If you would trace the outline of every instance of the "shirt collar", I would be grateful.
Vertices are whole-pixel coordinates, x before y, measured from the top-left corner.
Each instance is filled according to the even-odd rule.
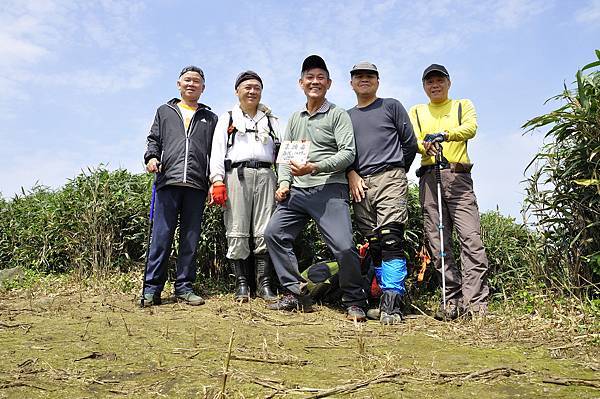
[[[243,118],[257,122],[264,118],[269,108],[261,103],[258,107],[256,115],[253,118],[246,114],[241,108],[240,104],[238,103],[235,108],[236,108],[236,114]]]
[[[331,103],[326,99],[325,99],[322,105],[312,114],[307,110],[306,103],[302,112],[306,113],[310,116],[312,116],[316,115],[320,113],[326,113],[331,107]]]

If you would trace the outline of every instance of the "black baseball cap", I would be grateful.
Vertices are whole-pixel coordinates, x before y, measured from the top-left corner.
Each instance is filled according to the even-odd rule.
[[[329,75],[329,72],[327,68],[324,59],[317,55],[310,55],[303,61],[302,68],[301,72],[304,72],[314,68],[319,68],[325,70]]]
[[[423,81],[427,78],[429,74],[436,73],[440,74],[448,78],[450,78],[449,74],[447,70],[443,65],[437,64],[432,64],[426,68],[423,73],[422,79]]]
[[[188,72],[195,72],[199,74],[202,78],[204,80],[205,80],[204,71],[203,73],[202,69],[196,66],[191,65],[183,68],[180,73],[179,76],[180,77],[184,74]]]
[[[236,79],[234,88],[237,89],[240,84],[245,81],[249,80],[254,79],[260,82],[262,88],[263,84],[262,80],[259,75],[255,72],[251,70],[247,70],[247,71],[242,72],[238,75]]]

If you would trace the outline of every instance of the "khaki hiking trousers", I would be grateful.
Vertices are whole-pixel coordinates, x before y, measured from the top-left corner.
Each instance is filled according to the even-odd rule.
[[[456,173],[444,168],[441,172],[443,228],[445,256],[446,298],[449,303],[460,306],[469,307],[487,303],[489,289],[487,284],[488,262],[481,237],[480,217],[476,198],[473,188],[473,182],[470,173]],[[427,238],[429,250],[436,269],[441,273],[440,238],[438,227],[439,221],[437,197],[437,186],[435,178],[435,170],[431,169],[422,176],[419,182],[420,200],[424,217],[424,230]],[[452,231],[456,230],[460,244],[460,257],[462,270],[457,266],[452,249]]]

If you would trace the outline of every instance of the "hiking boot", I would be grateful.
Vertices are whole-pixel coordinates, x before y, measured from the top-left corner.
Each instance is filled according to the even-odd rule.
[[[401,305],[402,295],[397,292],[389,290],[384,290],[380,300],[380,315],[379,319],[381,324],[386,325],[397,324],[402,321]]]
[[[309,313],[313,311],[312,304],[313,304],[312,299],[309,295],[303,295],[287,294],[277,301],[277,302],[267,305],[267,308],[271,310],[298,311],[298,312]]]
[[[367,318],[367,317],[364,311],[361,307],[353,305],[347,308],[347,312],[346,319],[358,322],[366,322]]]
[[[454,320],[458,318],[460,314],[458,306],[455,304],[448,303],[444,312],[443,305],[441,304],[439,308],[435,313],[434,318],[441,321],[449,321]]]
[[[376,308],[370,308],[372,309],[368,309],[366,315],[368,319],[375,320],[380,320],[380,309]]]
[[[268,254],[263,254],[259,255],[255,255],[256,286],[256,296],[261,298],[266,301],[271,302],[275,302],[278,300],[278,296],[273,291],[271,287],[272,266]]]
[[[393,325],[400,324],[402,321],[402,315],[398,313],[390,314],[385,313],[387,312],[381,312],[380,319],[380,323],[383,325]]]
[[[247,279],[248,274],[247,271],[247,260],[237,260],[232,260],[232,269],[233,269],[236,281],[235,300],[239,302],[248,302],[250,297],[250,290]]]
[[[194,292],[190,291],[180,294],[176,294],[175,296],[178,302],[183,302],[187,304],[192,306],[196,306],[203,305],[205,302],[203,298],[197,295]]]
[[[162,303],[160,295],[161,294],[147,293],[145,294],[144,295],[143,302],[143,306],[145,307],[149,307],[159,305]]]
[[[465,316],[470,319],[484,318],[488,315],[487,304],[485,303],[478,303],[474,304],[470,304],[467,308],[465,312]]]

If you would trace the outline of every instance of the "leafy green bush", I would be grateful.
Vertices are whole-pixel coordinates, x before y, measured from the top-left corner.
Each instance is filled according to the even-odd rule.
[[[490,211],[481,215],[481,224],[482,236],[489,264],[489,284],[492,291],[505,296],[509,293],[516,292],[523,289],[539,279],[540,273],[539,266],[540,242],[535,233],[529,230],[522,224],[518,224],[514,218],[501,215],[498,211]]]
[[[585,66],[576,75],[576,86],[572,91],[565,85],[563,93],[552,99],[566,102],[563,106],[549,113],[530,120],[523,126],[528,132],[543,127],[550,127],[545,136],[547,143],[541,148],[528,167],[532,174],[527,180],[526,210],[533,215],[535,224],[543,240],[542,246],[544,254],[543,273],[550,286],[576,292],[597,292],[600,279],[600,69],[585,75],[584,70],[600,67],[600,50],[595,50],[598,60]]]
[[[92,276],[103,278],[112,273],[136,269],[142,270],[146,247],[149,202],[151,194],[152,176],[132,174],[124,170],[109,171],[102,166],[81,173],[58,191],[39,186],[10,200],[0,199],[0,268],[19,266],[41,272],[55,272],[76,271],[81,277]],[[494,211],[482,215],[483,236],[490,261],[492,289],[508,292],[523,286],[529,275],[533,277],[535,244],[531,231]],[[222,280],[230,272],[225,257],[227,247],[221,207],[206,207],[203,226],[197,253],[200,274],[207,280]],[[415,255],[423,243],[423,228],[417,186],[409,185],[409,221],[406,227],[406,253],[412,274],[408,286],[415,290],[414,278],[419,262]],[[315,224],[310,222],[295,243],[300,268],[306,267],[320,259],[331,258],[331,254],[323,242]],[[358,243],[364,241],[355,227],[355,239]],[[172,259],[177,255],[173,248]],[[435,282],[428,288],[436,288]]]
[[[96,274],[103,275],[110,270],[126,270],[143,256],[148,194],[150,185],[148,177],[142,175],[136,176],[122,170],[111,172],[101,167],[81,174],[66,184],[62,189],[55,191],[38,185],[25,194],[16,196],[11,200],[2,202],[0,210],[0,258],[4,267],[13,267],[18,265],[35,270],[60,272],[76,269],[83,275]]]

